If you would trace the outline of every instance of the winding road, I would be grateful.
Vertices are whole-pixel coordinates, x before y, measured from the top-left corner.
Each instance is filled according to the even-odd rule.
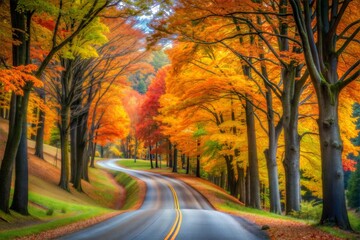
[[[140,209],[122,214],[100,223],[60,238],[65,240],[92,239],[108,240],[113,239],[162,239],[166,240],[175,239],[207,240],[212,239],[242,239],[246,240],[259,239],[268,239],[268,236],[256,226],[239,217],[237,217],[214,210],[204,198],[196,191],[181,181],[153,173],[122,168],[116,164],[117,159],[102,161],[97,164],[107,169],[124,172],[140,179],[146,183],[147,190],[145,199]]]

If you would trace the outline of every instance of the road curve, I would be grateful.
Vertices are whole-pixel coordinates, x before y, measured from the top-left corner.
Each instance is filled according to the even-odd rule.
[[[204,198],[196,191],[181,181],[153,173],[136,170],[125,169],[117,165],[118,159],[114,159],[98,162],[98,165],[110,170],[121,171],[138,178],[146,183],[147,190],[144,202],[139,210],[124,213],[100,223],[71,234],[58,238],[65,240],[94,239],[98,240],[123,239],[189,239],[193,240],[207,239],[242,239],[246,240],[259,239],[268,239],[268,236],[255,225],[248,222],[244,219],[220,212],[214,210]]]

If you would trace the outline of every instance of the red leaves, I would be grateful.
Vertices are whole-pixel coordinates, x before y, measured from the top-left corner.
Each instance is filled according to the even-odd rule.
[[[137,134],[141,139],[146,140],[150,143],[154,143],[158,141],[162,136],[161,132],[159,130],[159,126],[158,122],[154,119],[159,113],[160,104],[159,100],[161,96],[165,93],[165,78],[169,67],[164,67],[160,69],[151,83],[146,94],[145,99],[143,103],[140,108],[140,118],[139,123],[137,126]]]
[[[342,160],[343,167],[344,171],[355,171],[356,167],[356,161],[349,159],[346,158]]]
[[[53,31],[55,27],[55,23],[53,19],[49,18],[46,18],[46,16],[42,15],[38,16],[34,16],[33,19],[34,22],[51,31]]]

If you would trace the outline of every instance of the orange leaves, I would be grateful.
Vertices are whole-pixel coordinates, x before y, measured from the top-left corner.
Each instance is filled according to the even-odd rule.
[[[23,65],[15,67],[13,67],[10,69],[0,69],[0,80],[4,87],[5,91],[13,91],[17,94],[22,95],[23,91],[22,90],[23,87],[28,83],[36,87],[40,87],[43,85],[42,81],[41,81],[33,75],[33,72],[37,70],[37,66],[33,64],[28,64],[30,65]]]

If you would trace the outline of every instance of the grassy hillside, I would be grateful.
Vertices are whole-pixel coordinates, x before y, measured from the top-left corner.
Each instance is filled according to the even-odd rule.
[[[69,192],[63,190],[57,186],[60,176],[59,161],[60,152],[55,147],[44,145],[45,161],[34,156],[33,141],[29,141],[29,208],[30,216],[23,216],[11,211],[11,216],[0,211],[0,239],[8,239],[35,234],[77,222],[86,220],[91,223],[104,219],[98,217],[104,215],[109,217],[122,212],[114,210],[119,209],[125,204],[125,188],[118,184],[115,180],[112,175],[98,168],[89,170],[90,180],[91,184],[87,182],[83,181],[83,193],[79,193],[75,189],[71,188]],[[0,162],[2,159],[6,142],[7,130],[7,121],[0,119]]]

